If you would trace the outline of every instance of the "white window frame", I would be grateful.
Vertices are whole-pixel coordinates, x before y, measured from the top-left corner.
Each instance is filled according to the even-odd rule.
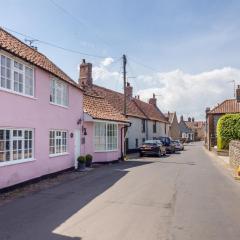
[[[54,129],[50,129],[49,132],[49,156],[52,157],[60,156],[68,154],[68,131],[66,130]],[[58,142],[58,140],[61,144],[60,145],[60,152],[57,152]],[[54,133],[54,138],[51,138],[51,133]],[[51,148],[54,148],[54,152],[52,154],[51,152]],[[54,142],[54,145],[51,145],[51,140],[55,141]],[[66,143],[67,144],[63,144],[63,140],[65,139]],[[65,134],[66,138],[64,138],[63,139],[63,134]],[[56,134],[60,132],[60,135],[58,135]]]
[[[10,147],[8,152],[10,152],[10,160],[6,161],[0,162],[0,167],[3,166],[11,165],[21,163],[27,162],[34,161],[35,149],[34,142],[35,144],[35,138],[34,129],[30,128],[7,128],[1,127],[0,130],[9,131],[10,131],[9,143]],[[22,154],[21,152],[22,157],[15,160],[13,160],[13,154],[14,150],[13,146],[15,140],[16,141],[18,146],[18,142],[21,142],[22,147],[21,150]],[[25,150],[29,150],[28,151],[31,149],[31,157],[27,158],[24,158]],[[28,131],[32,133],[32,138],[25,138],[25,131]],[[15,131],[20,131],[22,132],[22,136],[13,136],[13,132]],[[31,146],[33,147],[29,148],[25,148],[25,141],[29,142],[27,144],[29,147],[29,143],[31,139]],[[17,145],[17,149],[16,151],[20,150]]]
[[[118,139],[119,135],[118,130],[119,132],[118,125],[118,124],[114,122],[97,121],[95,121],[94,124],[94,152],[113,152],[118,151]],[[95,130],[96,131],[95,127],[96,127],[95,125],[100,123],[105,125],[105,136],[103,136],[105,139],[105,148],[100,150],[96,148],[96,144],[95,140],[96,134]],[[116,139],[116,148],[110,149],[108,148],[109,144],[109,138],[107,134],[108,125],[114,125],[116,128],[116,135],[114,136]]]
[[[0,51],[0,90],[1,90],[19,95],[31,98],[34,98],[35,94],[35,78],[34,67],[31,65],[21,60],[11,56],[9,54],[5,54],[5,52]],[[10,78],[8,78],[10,81],[10,88],[7,88],[6,83],[7,78],[5,74],[5,87],[1,86],[1,81],[2,67],[1,62],[2,56],[10,60],[10,68],[8,68],[10,71]],[[22,88],[22,92],[21,92],[14,90],[14,77],[15,73],[23,75],[22,76],[22,81],[23,79]],[[27,68],[31,70],[32,72],[32,86],[31,84],[32,90],[32,94],[27,94],[26,91],[27,87],[26,86],[26,78],[28,77],[26,73],[26,70]],[[23,69],[21,70],[16,67],[15,66],[15,62],[22,65],[23,67]],[[6,66],[5,64],[5,68],[7,68]]]
[[[63,107],[68,108],[69,104],[69,89],[68,84],[54,77],[52,77],[50,81],[50,102],[51,104]],[[60,93],[60,102],[59,104],[58,97],[59,97],[57,93]]]

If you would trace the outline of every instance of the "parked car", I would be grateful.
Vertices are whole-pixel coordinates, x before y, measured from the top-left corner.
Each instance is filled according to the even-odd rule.
[[[183,143],[182,143],[178,140],[174,140],[173,142],[175,146],[175,150],[178,151],[183,151],[184,150],[184,146]]]
[[[166,155],[166,148],[160,140],[146,140],[140,148],[139,147],[140,155],[141,157],[145,155],[157,155],[159,157],[163,155]]]
[[[166,152],[169,153],[175,153],[176,149],[175,151],[175,146],[172,139],[169,137],[159,137],[158,140],[160,140],[166,148]]]

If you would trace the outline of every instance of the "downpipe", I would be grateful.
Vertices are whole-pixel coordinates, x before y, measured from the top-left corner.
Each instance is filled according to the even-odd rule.
[[[126,132],[128,132],[124,130],[129,129],[127,128],[131,127],[132,123],[130,121],[128,126],[126,126],[122,127],[121,130],[121,160],[124,161],[125,159],[124,160],[125,156],[124,157],[125,150],[124,152],[125,148],[126,144],[125,145],[125,140]],[[124,145],[123,142],[123,132],[124,134]]]

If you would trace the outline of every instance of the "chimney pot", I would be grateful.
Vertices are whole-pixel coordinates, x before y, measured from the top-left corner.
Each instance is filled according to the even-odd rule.
[[[131,86],[129,82],[127,82],[126,87],[125,91],[126,89],[126,94],[127,98],[131,99],[133,96],[133,87]]]
[[[92,86],[92,64],[90,63],[86,63],[86,61],[87,60],[83,59],[81,64],[80,65],[79,80],[79,84],[81,87]]]
[[[239,84],[236,90],[236,99],[239,104],[240,100],[240,86]]]
[[[157,100],[155,96],[155,93],[153,93],[153,97],[149,99],[149,104],[151,104],[155,106],[156,108],[157,104]]]

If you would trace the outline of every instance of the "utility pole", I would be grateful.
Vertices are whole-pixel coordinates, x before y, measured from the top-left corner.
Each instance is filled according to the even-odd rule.
[[[123,79],[124,95],[124,114],[126,118],[127,112],[127,103],[126,88],[126,69],[127,59],[125,53],[123,56]]]
[[[124,104],[123,111],[125,118],[127,115],[127,103],[126,86],[126,69],[127,59],[125,54],[123,54],[123,80],[124,96]],[[123,159],[125,159],[126,155],[126,150],[127,146],[126,139],[127,128],[125,126],[124,129],[124,146],[123,155]]]

